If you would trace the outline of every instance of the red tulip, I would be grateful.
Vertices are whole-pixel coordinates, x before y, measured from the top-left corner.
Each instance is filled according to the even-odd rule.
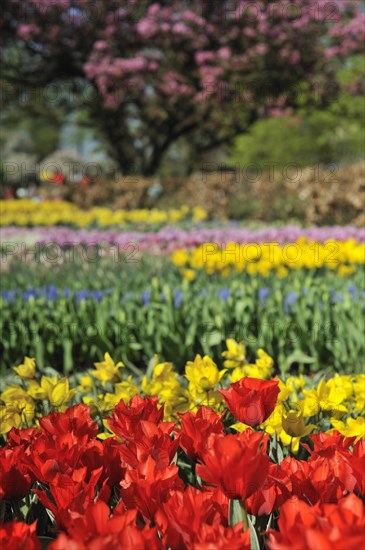
[[[7,433],[7,438],[6,447],[9,448],[15,447],[21,445],[23,446],[23,449],[27,449],[29,446],[41,432],[38,428],[31,428],[21,429],[13,428]]]
[[[276,380],[269,380],[269,381],[246,377],[231,385],[229,389],[225,390],[219,390],[222,394],[231,413],[241,422],[253,427],[258,426],[270,416],[276,406],[277,398],[279,394],[279,382]]]
[[[11,550],[41,550],[42,547],[40,542],[36,535],[36,522],[29,524],[13,521],[0,525],[0,543],[1,547]]]
[[[250,535],[250,530],[243,531],[243,523],[239,523],[232,527],[224,527],[223,525],[215,524],[211,525],[205,524],[202,525],[197,535],[195,543],[190,548],[193,550],[251,550]]]
[[[183,483],[181,479],[178,475],[178,467],[174,465],[160,468],[153,458],[149,457],[144,463],[140,464],[134,469],[126,470],[125,479],[120,482],[121,488],[120,492],[124,504],[127,509],[137,508],[146,522],[153,521],[156,511],[160,508],[161,504],[167,500],[170,491],[174,489],[183,489]]]
[[[107,535],[120,532],[128,525],[136,525],[137,510],[130,510],[122,513],[116,514],[110,517],[111,513],[109,507],[105,502],[98,501],[95,503],[91,503],[88,507],[83,515],[74,515],[68,526],[68,533],[76,540],[86,543],[91,539],[101,536]]]
[[[24,454],[24,450],[22,446],[10,448],[0,448],[0,502],[2,499],[15,500],[22,499],[28,492],[32,483],[32,477],[23,460]]]
[[[89,540],[87,544],[69,537],[62,533],[56,540],[48,546],[48,550],[96,550],[110,550],[116,548],[120,548],[124,550],[162,550],[162,544],[158,537],[156,528],[145,527],[142,529],[135,526],[129,525],[118,534],[103,535]]]
[[[353,470],[353,474],[356,479],[356,485],[354,491],[365,497],[365,470],[364,466],[365,460],[365,440],[359,440],[354,446],[352,456],[350,460],[351,465]]]
[[[50,435],[58,437],[62,434],[73,434],[79,439],[87,441],[95,437],[98,432],[98,426],[96,422],[91,419],[90,412],[90,408],[83,404],[79,404],[69,408],[64,412],[60,413],[56,412],[50,414],[45,417],[41,418],[39,422],[42,429]]]
[[[229,435],[212,434],[209,438],[207,450],[202,457],[203,464],[198,464],[195,471],[205,482],[221,488],[228,498],[245,500],[256,491],[262,487],[268,473],[270,461],[266,454],[267,436],[247,430],[241,434]]]
[[[269,473],[262,487],[248,498],[246,502],[247,511],[251,514],[257,516],[270,514],[284,503],[289,498],[292,496],[292,484],[288,474],[278,465],[270,462]]]
[[[155,517],[156,524],[163,536],[163,540],[165,547],[174,548],[190,548],[192,545],[203,524],[221,524],[228,527],[228,498],[218,489],[211,489],[203,491],[188,485],[185,491],[178,490],[174,490],[170,492],[168,500],[162,504]]]
[[[280,516],[278,522],[279,532],[270,529],[268,545],[271,550],[358,550],[364,547],[365,519],[364,507],[362,501],[352,494],[340,500],[337,504],[326,504],[318,503],[314,506],[310,506],[304,501],[294,497],[289,500],[281,507]]]
[[[347,492],[343,482],[335,473],[325,458],[319,458],[314,461],[300,461],[287,456],[280,464],[281,469],[286,472],[291,482],[293,494],[309,503],[314,504],[319,501],[324,502],[336,502],[344,496]]]
[[[179,415],[181,420],[181,438],[180,445],[190,459],[190,460],[195,461],[199,460],[202,454],[206,451],[208,438],[213,433],[219,433],[223,434],[224,428],[222,421],[222,415],[218,415],[215,411],[205,406],[200,406],[196,414],[190,411]]]
[[[147,421],[141,420],[135,434],[135,439],[121,446],[120,455],[128,466],[137,468],[139,464],[145,462],[150,455],[155,461],[159,468],[166,467],[170,464],[177,451],[179,444],[179,435],[173,439],[169,436],[176,424],[163,422],[158,425]]]
[[[162,406],[158,409],[158,398],[146,397],[144,400],[141,396],[137,395],[130,400],[128,407],[122,399],[114,409],[112,417],[108,419],[108,424],[113,432],[120,437],[129,440],[134,440],[136,430],[142,420],[146,420],[157,425],[163,421],[164,407]]]
[[[52,512],[55,518],[58,528],[66,528],[72,520],[74,516],[82,515],[94,504],[96,492],[96,488],[103,468],[94,471],[89,474],[89,481],[85,482],[85,476],[86,468],[74,471],[71,476],[63,474],[56,474],[52,482],[49,483],[49,490],[45,491],[36,489],[34,490],[42,504]],[[111,493],[105,481],[99,488],[98,495],[98,500],[108,501]]]

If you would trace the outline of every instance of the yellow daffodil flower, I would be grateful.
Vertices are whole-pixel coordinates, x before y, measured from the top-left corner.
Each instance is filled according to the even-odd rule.
[[[24,357],[24,363],[17,366],[13,367],[13,369],[18,375],[19,376],[24,379],[30,379],[34,378],[35,375],[35,371],[36,363],[34,358]]]
[[[185,368],[185,375],[189,382],[189,388],[199,392],[206,392],[215,388],[223,377],[227,369],[219,371],[216,365],[210,357],[206,355],[202,358],[200,355],[196,355],[194,362],[188,361]]]
[[[282,426],[286,433],[292,437],[298,437],[300,438],[305,436],[312,432],[316,427],[314,424],[308,424],[307,427],[304,423],[304,419],[302,411],[298,409],[287,411],[283,410],[282,421]]]
[[[347,408],[343,405],[343,402],[346,398],[346,390],[334,386],[323,380],[321,380],[317,388],[318,389],[303,390],[303,394],[305,398],[304,403],[304,410],[303,412],[305,417],[316,415],[321,411],[328,411],[337,418],[341,417],[348,412]]]
[[[42,376],[41,379],[40,384],[34,381],[28,385],[28,392],[35,400],[48,400],[52,407],[58,408],[68,403],[76,393],[76,389],[69,389],[69,381],[66,377],[59,379],[57,377],[53,378],[46,376]]]
[[[0,433],[3,434],[8,432],[13,427],[20,428],[33,426],[32,425],[35,413],[35,404],[32,398],[27,393],[27,392],[18,386],[10,386],[4,390],[1,395],[1,399],[4,404],[0,408]]]
[[[224,366],[227,368],[235,368],[243,366],[246,362],[245,355],[246,357],[246,349],[243,342],[237,342],[233,339],[227,339],[226,342],[227,350],[222,352],[222,356],[226,359],[224,362]]]
[[[78,387],[78,390],[82,393],[90,393],[93,391],[94,383],[92,377],[88,375],[87,375],[80,377],[80,383]]]
[[[103,383],[113,381],[114,377],[118,373],[120,368],[126,366],[120,361],[116,365],[108,352],[104,356],[104,362],[98,362],[94,363],[96,370],[92,372],[92,375]]]
[[[333,427],[337,430],[343,435],[347,437],[351,437],[355,436],[357,437],[356,441],[359,439],[365,439],[365,418],[360,416],[355,419],[350,417],[344,422],[340,421],[336,419],[331,419],[331,423]]]

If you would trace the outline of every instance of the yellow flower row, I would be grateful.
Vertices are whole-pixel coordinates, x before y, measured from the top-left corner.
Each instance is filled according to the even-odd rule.
[[[39,418],[53,410],[63,411],[74,402],[82,402],[90,406],[94,415],[99,418],[109,414],[120,400],[127,402],[136,394],[158,396],[160,402],[165,404],[165,420],[178,420],[177,414],[196,409],[203,404],[220,412],[225,409],[219,387],[224,387],[245,377],[268,379],[272,378],[274,361],[263,349],[258,350],[255,363],[248,363],[244,344],[229,338],[226,342],[227,349],[223,354],[225,368],[220,370],[210,357],[198,355],[186,364],[184,376],[179,376],[170,362],[162,362],[155,356],[151,376],[145,375],[138,381],[125,374],[126,368],[122,362],[115,362],[107,352],[103,361],[96,363],[94,369],[71,377],[47,376],[37,373],[34,359],[26,357],[23,364],[14,367],[17,378],[9,383],[0,395],[1,402],[0,417],[0,434],[7,434],[12,427],[21,428],[37,425]],[[291,376],[279,380],[280,393],[276,407],[271,415],[260,427],[271,435],[275,433],[283,445],[289,446],[294,453],[298,451],[300,438],[316,431],[331,431],[336,429],[346,436],[365,438],[365,375],[336,375],[326,380],[322,379],[315,385],[312,379],[302,376]],[[232,421],[231,428],[238,431],[246,429],[246,425]],[[100,438],[112,436],[104,421],[105,431]]]
[[[192,271],[203,270],[209,274],[219,273],[224,276],[228,275],[232,272],[246,272],[252,275],[260,274],[266,276],[274,270],[278,276],[286,276],[291,269],[318,269],[324,266],[344,276],[352,273],[356,270],[356,266],[365,264],[365,244],[354,240],[340,241],[327,241],[323,243],[310,241],[303,237],[292,243],[281,245],[277,243],[260,243],[240,244],[233,242],[223,246],[213,243],[206,243],[191,250],[181,249],[174,251],[171,256],[172,262],[181,269],[182,274],[188,278],[192,279]]]
[[[26,199],[0,201],[0,225],[4,226],[11,225],[26,226],[30,225],[37,226],[50,226],[58,224],[69,224],[79,227],[86,227],[94,223],[100,226],[108,226],[129,223],[144,223],[153,224],[174,223],[191,217],[195,223],[203,220],[208,216],[204,210],[198,207],[191,209],[185,205],[179,209],[161,210],[155,209],[117,210],[101,207],[95,207],[87,211],[82,210],[74,204],[64,201],[52,201],[36,202]]]

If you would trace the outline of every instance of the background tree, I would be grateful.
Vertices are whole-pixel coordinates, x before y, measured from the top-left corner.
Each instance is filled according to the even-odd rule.
[[[3,78],[16,89],[13,99],[26,87],[40,89],[52,86],[61,88],[67,84],[66,102],[78,101],[89,110],[90,118],[107,138],[111,155],[116,159],[123,172],[136,172],[148,176],[156,172],[167,150],[181,137],[189,138],[197,153],[231,142],[235,136],[246,131],[258,118],[298,104],[298,83],[306,82],[315,87],[317,94],[324,103],[338,91],[332,59],[345,56],[362,48],[364,29],[364,13],[359,9],[360,3],[352,0],[292,0],[283,4],[276,0],[203,2],[191,0],[168,2],[132,0],[55,0],[48,2],[37,0],[4,0],[2,22]]]
[[[364,98],[365,88],[363,80],[365,61],[363,56],[349,57],[337,73],[336,78],[341,87],[337,96],[324,110],[314,106],[308,95],[308,90],[303,89],[302,106],[299,105],[295,112],[255,122],[247,133],[237,137],[228,153],[224,164],[246,166],[252,163],[264,169],[269,164],[282,167],[292,162],[302,166],[354,163],[364,159],[364,123],[365,107]],[[311,104],[309,109],[307,103]]]

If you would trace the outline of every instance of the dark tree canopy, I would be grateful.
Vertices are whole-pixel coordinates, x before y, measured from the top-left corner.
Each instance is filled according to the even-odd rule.
[[[336,92],[332,60],[357,52],[363,47],[364,29],[364,15],[357,0],[275,0],[209,1],[77,0],[2,0],[2,22],[3,82],[16,94],[25,87],[41,89],[52,85],[64,88],[66,82],[69,96],[64,98],[67,103],[74,95],[80,104],[89,108],[94,124],[102,130],[108,141],[111,153],[123,171],[150,175],[156,172],[167,149],[179,138],[186,136],[200,152],[230,141],[259,118],[297,104],[301,83],[309,83],[317,89],[319,99]]]

